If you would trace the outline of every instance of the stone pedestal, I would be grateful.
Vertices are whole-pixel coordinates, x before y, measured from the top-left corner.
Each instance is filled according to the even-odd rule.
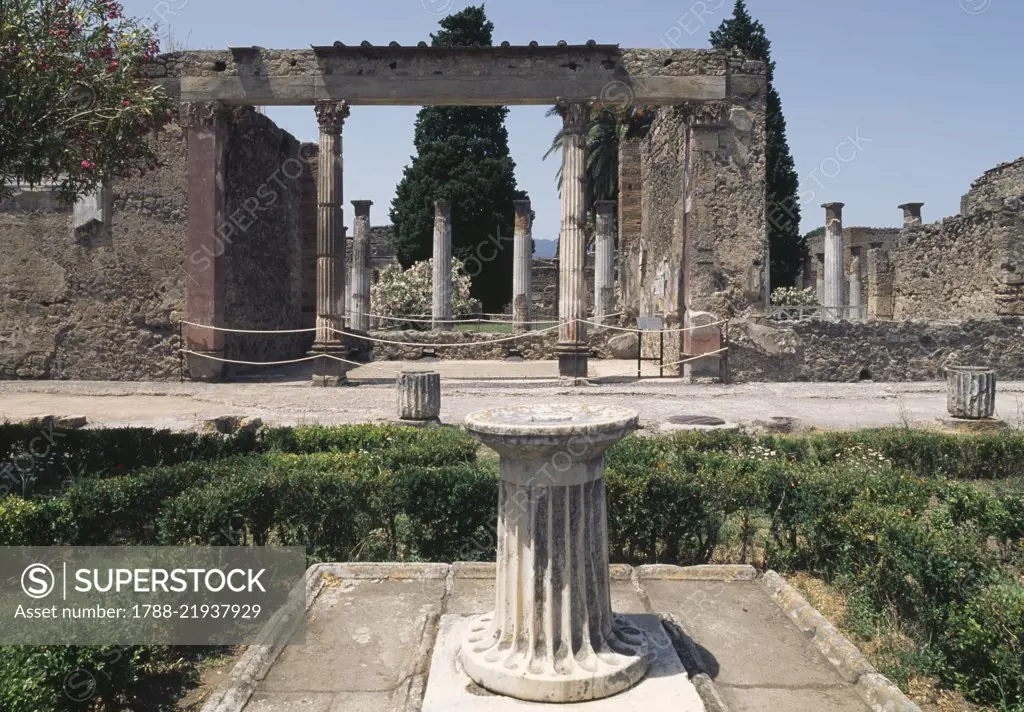
[[[529,200],[514,200],[515,211],[513,257],[513,287],[512,318],[515,332],[520,333],[530,330],[532,306],[532,230],[531,202]]]
[[[587,378],[589,349],[587,343],[585,281],[586,238],[585,229],[585,162],[584,136],[590,118],[590,104],[582,102],[560,102],[558,108],[563,120],[561,212],[559,251],[559,338],[557,347],[560,377],[576,383]]]
[[[466,417],[467,432],[498,452],[500,460],[495,610],[471,620],[465,629],[460,656],[465,671],[478,685],[502,695],[539,702],[579,702],[611,696],[632,687],[647,670],[648,634],[611,612],[603,458],[605,450],[637,427],[637,412],[623,408],[565,404],[511,407],[473,413]]]
[[[596,214],[595,223],[596,233],[595,256],[595,321],[599,324],[615,312],[615,223],[614,219],[615,201],[596,201],[595,206]]]
[[[706,312],[686,312],[684,324],[689,330],[683,333],[683,344],[685,353],[692,357],[704,354],[712,355],[683,364],[682,374],[686,379],[709,378],[722,379],[722,353],[712,353],[721,350],[723,338],[721,325],[716,323],[718,320],[714,314]]]
[[[338,359],[348,359],[349,353],[349,346],[343,343],[329,343],[325,344],[314,344],[313,348],[306,354],[310,356],[321,356],[313,362],[313,370],[312,381],[315,386],[337,386],[344,385],[347,381],[347,372],[353,368],[352,364]]]
[[[979,420],[993,417],[995,409],[996,376],[994,370],[983,367],[951,366],[947,368],[947,409],[949,414],[956,418]]]
[[[432,280],[432,328],[436,330],[449,330],[453,329],[452,276],[451,268],[452,260],[452,241],[451,208],[450,201],[438,199],[435,203],[435,217],[433,241]]]
[[[826,230],[824,240],[824,291],[822,304],[824,317],[829,320],[836,321],[841,319],[845,296],[844,281],[844,266],[845,256],[842,217],[843,203],[833,202],[822,205],[826,212],[825,224]]]
[[[423,371],[414,371],[400,373],[396,380],[398,412],[398,417],[403,420],[420,421],[435,421],[439,419],[440,409],[440,377],[437,372]]]

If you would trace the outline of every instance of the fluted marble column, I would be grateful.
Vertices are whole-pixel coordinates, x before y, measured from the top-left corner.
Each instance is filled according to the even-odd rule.
[[[467,432],[498,452],[500,460],[495,610],[470,620],[463,635],[460,657],[466,673],[481,686],[499,694],[540,702],[578,702],[611,696],[633,686],[646,673],[649,644],[646,633],[613,613],[610,599],[606,504],[603,460],[606,449],[637,427],[637,412],[616,406],[563,404],[508,407],[473,413],[466,417]]]
[[[349,104],[343,101],[320,101],[314,107],[320,129],[317,184],[317,299],[316,340],[313,353],[343,353],[342,332],[344,328],[345,294],[345,247],[343,233],[342,183],[343,179],[342,152],[342,126],[349,113]],[[336,385],[344,382],[347,365],[332,358],[322,358],[314,367],[314,381]]]
[[[615,310],[615,297],[614,293],[615,279],[615,201],[604,200],[595,202],[596,215],[595,222],[596,233],[595,256],[595,321],[602,324]]]
[[[824,298],[823,303],[825,318],[834,321],[840,319],[845,296],[844,281],[844,238],[842,222],[842,209],[845,205],[839,201],[822,205],[826,211],[824,245],[825,264],[824,269]]]
[[[357,200],[352,202],[354,209],[354,231],[351,276],[352,289],[351,294],[351,328],[357,331],[367,331],[369,327],[371,271],[370,218],[370,208],[373,203],[369,200]]]
[[[899,209],[903,210],[904,224],[904,228],[920,226],[922,223],[922,209],[924,203],[906,203],[898,206]]]
[[[563,120],[561,215],[559,246],[559,339],[557,347],[560,377],[576,381],[587,378],[589,349],[586,330],[585,261],[586,257],[584,139],[589,121],[591,104],[587,102],[571,102],[559,101],[558,108]]]
[[[849,296],[848,303],[850,308],[848,317],[852,320],[858,320],[864,318],[861,309],[862,303],[861,256],[858,254],[853,256],[849,272]]]
[[[449,330],[453,329],[452,278],[451,266],[452,260],[452,242],[451,203],[446,200],[436,200],[435,205],[435,216],[433,242],[432,320],[432,328],[436,330]]]
[[[515,210],[513,255],[513,291],[512,314],[515,332],[529,331],[532,311],[532,223],[531,202],[527,200],[515,200],[514,204]]]

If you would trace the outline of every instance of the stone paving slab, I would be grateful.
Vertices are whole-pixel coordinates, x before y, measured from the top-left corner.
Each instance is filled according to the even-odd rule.
[[[732,712],[756,712],[762,710],[785,710],[793,712],[816,712],[820,710],[861,711],[867,709],[854,690],[791,621],[757,581],[654,580],[646,579],[641,582],[653,609],[671,614],[696,646],[702,666],[714,682]]]
[[[426,690],[441,622],[494,608],[494,564],[326,564],[311,568],[308,590],[308,624],[306,645],[247,649],[223,686],[214,692],[202,712],[420,712]],[[613,606],[618,612],[658,616],[674,650],[709,712],[817,712],[824,710],[863,712],[884,701],[886,709],[919,712],[897,689],[872,670],[853,679],[840,661],[833,660],[838,633],[820,634],[829,625],[774,573],[762,578],[749,566],[611,567]]]
[[[460,425],[467,413],[475,410],[546,400],[620,405],[638,410],[642,427],[654,430],[671,415],[688,414],[715,416],[740,424],[777,417],[796,418],[800,426],[836,429],[914,424],[937,426],[946,413],[945,383],[768,383],[687,385],[678,379],[647,379],[637,382],[605,383],[575,388],[559,387],[543,377],[516,380],[520,365],[501,362],[446,362],[415,365],[441,370],[442,395],[441,421]],[[143,426],[183,430],[202,429],[204,419],[227,415],[258,417],[269,425],[333,424],[393,421],[397,416],[395,387],[391,381],[375,382],[364,379],[351,387],[313,388],[305,376],[289,382],[231,383],[226,384],[59,381],[13,381],[0,383],[0,418],[15,421],[46,414],[87,416],[89,427]],[[1024,403],[1024,382],[1003,382],[997,387],[996,414],[1013,427],[1023,424],[1018,403]],[[551,363],[526,362],[526,373],[544,375],[536,368],[555,368]],[[597,370],[629,362],[591,362]],[[388,366],[395,373],[410,365],[395,363]]]

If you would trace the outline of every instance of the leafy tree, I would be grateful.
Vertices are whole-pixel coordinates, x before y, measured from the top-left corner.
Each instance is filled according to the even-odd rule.
[[[585,139],[586,203],[589,209],[597,200],[615,200],[618,196],[618,158],[620,142],[629,138],[646,136],[655,116],[653,108],[646,106],[632,106],[625,109],[607,106],[600,106],[595,108],[590,121]],[[559,128],[542,159],[546,159],[561,152],[564,135],[563,129]],[[562,166],[558,167],[556,178],[560,192],[562,184]],[[558,107],[553,107],[547,112],[547,116],[557,115]]]
[[[452,232],[453,254],[464,261],[473,280],[472,295],[481,301],[486,311],[499,312],[510,299],[512,279],[514,200],[526,198],[526,193],[517,189],[505,122],[507,107],[432,106],[423,108],[418,114],[414,139],[417,154],[406,168],[391,207],[390,216],[395,229],[395,252],[402,266],[431,257],[435,200],[448,199],[452,205]],[[471,6],[440,21],[441,31],[431,36],[433,46],[492,46],[493,23],[487,20],[483,6]]]
[[[121,4],[108,0],[1,0],[0,5],[0,199],[10,194],[13,183],[54,183],[69,201],[94,189],[104,179],[142,173],[157,167],[157,159],[147,135],[170,119],[169,102],[162,89],[151,85],[144,76],[143,66],[159,49],[154,33],[135,20],[123,16]]]
[[[771,268],[770,278],[772,287],[793,286],[804,256],[805,246],[799,232],[800,206],[798,198],[799,182],[794,163],[786,138],[786,123],[782,112],[780,96],[774,86],[775,63],[771,59],[771,46],[761,22],[753,20],[747,10],[744,0],[736,0],[733,15],[710,34],[711,46],[721,49],[740,48],[749,58],[765,62],[767,70],[766,125],[767,143],[766,153],[767,210]]]

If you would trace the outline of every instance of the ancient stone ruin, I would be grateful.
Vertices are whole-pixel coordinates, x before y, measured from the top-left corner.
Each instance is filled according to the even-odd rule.
[[[528,353],[558,357],[563,377],[585,379],[591,350],[587,325],[593,304],[602,320],[615,310],[630,319],[648,313],[662,314],[669,329],[667,359],[677,360],[683,350],[682,328],[688,312],[710,312],[724,319],[766,301],[764,207],[764,66],[722,51],[624,49],[591,41],[584,45],[459,48],[346,46],[340,43],[300,51],[246,47],[160,55],[147,73],[181,102],[181,119],[157,137],[166,168],[144,180],[119,181],[109,186],[109,210],[96,203],[75,208],[20,195],[0,209],[0,231],[14,258],[5,262],[0,373],[11,378],[171,379],[178,376],[181,353],[188,378],[215,380],[265,363],[300,358],[316,359],[315,378],[326,384],[342,383],[356,353],[369,348],[349,335],[365,331],[368,204],[356,200],[350,266],[346,261],[342,187],[342,128],[349,113],[382,104],[558,105],[565,131],[561,250],[558,266],[558,333]],[[587,284],[582,184],[572,178],[582,171],[582,135],[591,107],[614,96],[661,108],[652,137],[622,146],[624,189],[618,210],[617,280],[622,301],[614,304],[607,236],[616,223],[605,205],[600,216],[601,246],[594,288]],[[251,107],[288,104],[313,106],[321,132],[318,146],[300,144]],[[442,265],[434,307],[435,326],[442,327],[449,316]],[[533,300],[520,273],[520,316]],[[73,225],[93,225],[78,239]],[[741,187],[728,191],[713,189],[722,183]],[[437,248],[444,252],[443,223]],[[676,215],[687,215],[680,231]]]

